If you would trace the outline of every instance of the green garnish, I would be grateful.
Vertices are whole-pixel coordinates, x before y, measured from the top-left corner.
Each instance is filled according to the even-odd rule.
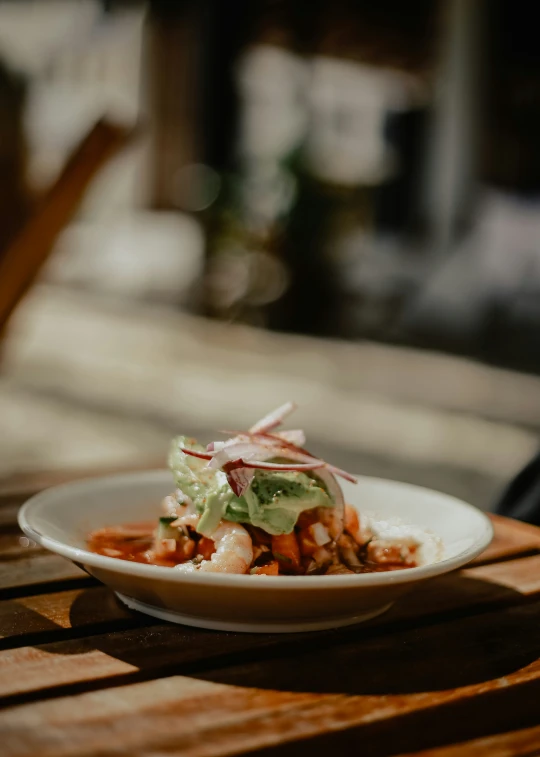
[[[174,517],[160,517],[159,520],[158,531],[158,535],[157,533],[159,539],[173,539],[178,540],[180,536],[179,529],[170,525],[178,518]]]
[[[273,552],[274,557],[279,560],[291,563],[293,562],[292,559],[278,552]]]
[[[205,452],[205,448],[190,439],[180,437],[173,441],[169,458],[169,465],[174,475],[176,485],[192,502],[195,510],[201,517],[197,525],[197,532],[209,537],[215,531],[221,519],[248,524],[260,528],[272,536],[292,533],[301,513],[319,507],[332,507],[334,502],[320,479],[300,471],[270,470],[256,470],[250,485],[241,496],[234,495],[225,471],[210,467],[206,459],[187,454],[183,450],[188,448],[194,451]]]

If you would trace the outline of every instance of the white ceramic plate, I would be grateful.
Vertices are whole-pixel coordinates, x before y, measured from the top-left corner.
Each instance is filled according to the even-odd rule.
[[[420,581],[461,567],[481,553],[492,540],[492,524],[481,511],[453,497],[411,485],[360,476],[358,485],[344,484],[345,498],[361,512],[372,512],[383,519],[399,517],[403,522],[425,528],[440,536],[443,542],[443,560],[416,568],[384,573],[324,576],[261,576],[202,573],[184,574],[172,568],[146,565],[94,554],[86,549],[86,537],[90,531],[109,525],[152,519],[160,515],[160,501],[174,488],[169,471],[158,470],[80,481],[53,488],[34,496],[20,510],[19,523],[25,534],[42,546],[71,560],[111,588],[128,607],[159,618],[198,627],[229,631],[262,632],[295,632],[338,627],[365,620],[385,611],[399,597]]]

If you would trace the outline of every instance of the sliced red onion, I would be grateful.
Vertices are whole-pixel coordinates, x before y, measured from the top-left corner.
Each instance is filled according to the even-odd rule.
[[[309,464],[311,468],[319,470],[319,477],[324,478],[320,474],[324,466],[328,472],[328,480],[332,480],[331,486],[335,493],[339,491],[340,500],[344,502],[340,487],[334,477],[338,475],[356,484],[356,479],[345,471],[330,465],[321,460],[275,436],[259,434],[253,436],[258,439],[259,443],[240,442],[226,446],[214,455],[209,463],[209,467],[218,469],[231,460],[243,459],[245,461],[259,460],[263,461],[271,457],[279,457]],[[310,470],[307,466],[303,470]]]
[[[227,462],[234,459],[260,457],[262,462],[270,456],[289,458],[307,463],[313,461],[322,462],[302,447],[305,442],[305,435],[302,429],[287,430],[271,433],[296,406],[294,402],[287,402],[269,414],[252,426],[248,432],[227,432],[235,435],[225,442],[212,442],[206,450],[213,455],[212,460],[209,464],[211,468],[219,468]],[[326,464],[327,470],[332,474],[343,478],[355,484],[357,479],[347,472],[333,465]],[[243,444],[248,451],[241,449]]]
[[[345,504],[341,488],[334,475],[327,468],[323,468],[318,470],[316,475],[322,480],[326,487],[328,492],[335,503],[335,505],[340,507],[343,511],[343,519],[344,517],[344,508]]]
[[[223,469],[226,473],[229,484],[234,493],[238,496],[242,496],[251,484],[254,477],[255,470],[284,471],[293,471],[297,472],[314,470],[325,465],[323,461],[305,464],[293,463],[289,464],[271,463],[256,461],[249,461],[242,459],[238,459],[224,464]]]
[[[221,432],[223,433],[230,433],[235,435],[225,441],[221,440],[212,442],[207,446],[207,452],[216,452],[220,451],[226,447],[230,447],[231,445],[241,443],[239,442],[250,443],[254,440],[252,438],[248,433],[238,432]]]
[[[251,484],[255,473],[253,468],[246,468],[242,460],[237,460],[224,464],[223,469],[227,475],[228,482],[236,496],[241,497]]]
[[[235,494],[240,497],[251,484],[254,474],[254,469],[278,470],[310,470],[324,466],[324,462],[308,457],[302,460],[303,465],[296,463],[288,464],[268,463],[263,460],[275,457],[291,457],[291,453],[273,443],[269,444],[266,440],[266,444],[256,444],[248,442],[239,442],[225,446],[215,454],[209,463],[209,467],[217,469],[221,468],[227,475],[229,483]]]
[[[250,433],[254,434],[267,432],[279,426],[283,422],[284,418],[295,410],[297,406],[294,402],[288,402],[265,416],[250,428]]]
[[[327,469],[335,475],[339,476],[352,483],[356,484],[358,481],[356,477],[341,469],[327,463]]]
[[[252,460],[242,460],[245,467],[259,469],[277,471],[307,471],[314,470],[325,467],[324,461],[314,461],[310,463],[280,463],[264,462]]]
[[[334,503],[333,516],[341,525],[332,531],[342,531],[344,518],[344,501],[341,489],[335,477],[340,476],[356,484],[356,479],[350,474],[315,457],[302,447],[305,442],[304,432],[300,429],[272,433],[297,406],[289,401],[263,418],[246,432],[226,432],[232,434],[231,438],[225,441],[216,441],[209,444],[206,452],[199,452],[183,447],[179,448],[185,453],[208,461],[208,468],[221,469],[226,473],[230,485],[236,496],[242,496],[252,483],[255,470],[290,471],[317,471],[316,476],[322,481]],[[282,463],[267,462],[273,458],[281,458],[292,462]]]
[[[303,455],[303,459],[317,459],[306,450],[299,446],[289,442],[286,439],[282,438],[282,434],[287,432],[280,432],[280,435],[267,433],[258,435],[267,443],[281,444],[288,452],[278,456],[291,456],[291,453],[295,454],[299,453]],[[357,483],[357,479],[351,474],[335,466],[326,463],[327,469],[333,473],[353,483]]]
[[[212,460],[213,457],[213,453],[197,451],[185,447],[179,446],[179,449],[186,454],[195,457],[206,460]]]
[[[280,446],[276,444],[271,443],[267,445],[261,444],[260,446],[271,452],[273,457],[278,457],[295,461],[302,463],[322,463],[323,466],[327,466],[327,463],[313,456],[305,451],[302,451],[292,445],[286,443]],[[322,467],[318,465],[317,467]]]
[[[270,456],[276,456],[274,452],[269,455],[269,448],[262,445],[249,442],[238,442],[238,443],[227,445],[210,457],[209,468],[220,469],[229,462],[241,459],[249,459],[258,457],[267,458]]]
[[[356,484],[356,480],[352,475],[313,456],[306,451],[298,448],[291,444],[284,442],[279,447],[279,438],[270,434],[262,434],[253,436],[261,440],[258,444],[252,445],[260,448],[266,458],[271,454],[272,457],[283,457],[281,458],[296,460],[303,463],[317,463],[317,468],[322,467],[318,464],[322,463],[331,474],[340,476]],[[237,448],[232,447],[226,449],[231,452]],[[335,486],[339,488],[339,485],[335,481]]]

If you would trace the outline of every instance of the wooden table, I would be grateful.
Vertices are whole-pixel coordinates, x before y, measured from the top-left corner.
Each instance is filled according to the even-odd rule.
[[[205,631],[170,625],[130,612],[118,604],[111,592],[61,558],[28,544],[16,527],[17,508],[31,492],[63,478],[57,474],[18,481],[0,491],[0,725],[0,754],[4,757],[84,755],[206,756],[257,752],[262,755],[340,754],[378,756],[410,753],[451,757],[459,755],[540,755],[540,529],[495,517],[495,542],[471,567],[425,584],[383,616],[362,625],[334,631],[292,635],[246,635]]]

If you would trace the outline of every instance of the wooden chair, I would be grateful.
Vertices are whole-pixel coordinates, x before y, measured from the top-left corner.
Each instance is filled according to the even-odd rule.
[[[20,301],[31,286],[48,258],[60,233],[74,215],[90,183],[101,167],[131,141],[135,131],[112,124],[106,120],[100,120],[91,129],[72,154],[56,182],[36,204],[25,225],[0,256],[0,345],[10,318]]]

